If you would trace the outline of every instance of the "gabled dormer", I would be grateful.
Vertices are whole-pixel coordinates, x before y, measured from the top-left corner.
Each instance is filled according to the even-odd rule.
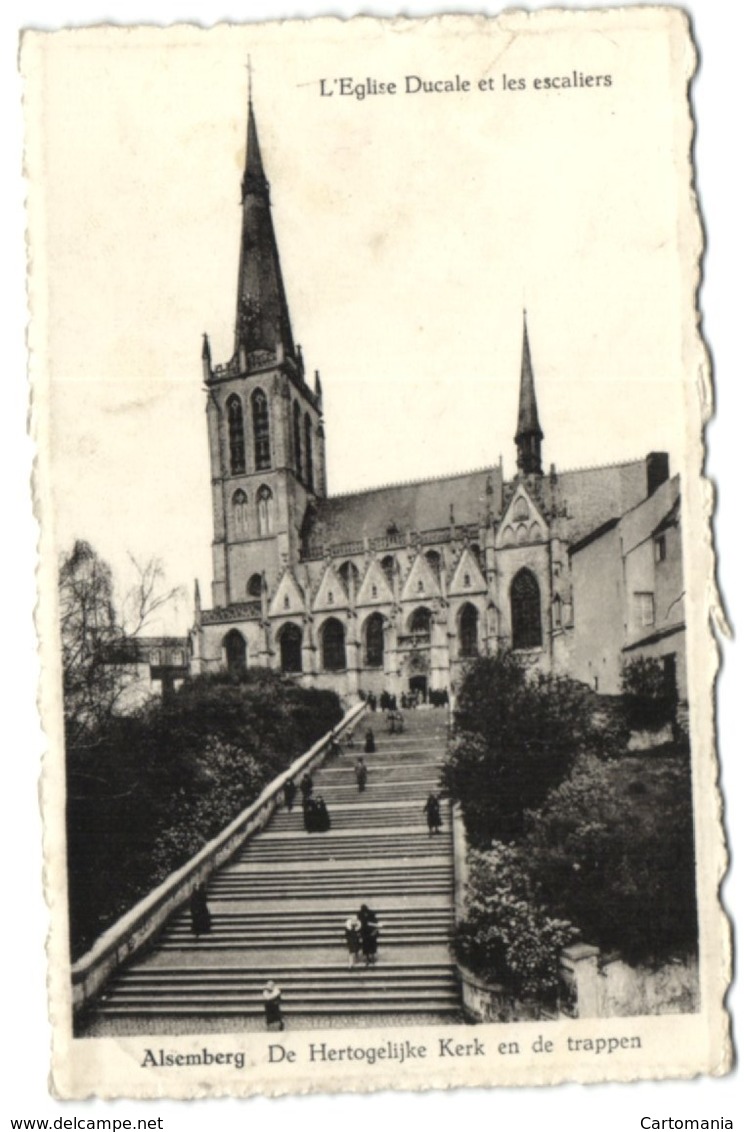
[[[357,606],[370,606],[391,603],[394,599],[394,595],[385,573],[377,559],[371,559],[360,585],[357,596]]]
[[[329,562],[326,566],[312,603],[313,612],[317,613],[348,608],[348,597],[345,585],[333,563]]]
[[[405,601],[430,600],[441,597],[440,583],[434,572],[424,556],[419,552],[416,556],[402,588],[401,600]]]
[[[486,592],[487,586],[476,557],[470,547],[465,547],[457,563],[448,588],[449,596],[456,596],[477,594]]]
[[[501,549],[544,542],[549,539],[549,527],[538,505],[523,482],[519,482],[512,498],[499,525],[496,538],[496,549]]]
[[[281,576],[275,593],[270,603],[269,611],[271,616],[279,616],[284,615],[288,616],[305,614],[305,604],[304,593],[291,568],[287,567]]]

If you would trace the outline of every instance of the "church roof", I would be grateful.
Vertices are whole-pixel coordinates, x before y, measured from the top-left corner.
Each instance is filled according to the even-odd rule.
[[[488,478],[493,489],[492,508],[495,514],[500,508],[502,487],[501,468],[495,466],[429,480],[389,485],[360,492],[320,499],[308,513],[305,526],[305,544],[307,549],[315,550],[365,538],[404,541],[409,531],[423,533],[441,529],[443,538],[452,525],[459,527],[482,523],[488,506]]]

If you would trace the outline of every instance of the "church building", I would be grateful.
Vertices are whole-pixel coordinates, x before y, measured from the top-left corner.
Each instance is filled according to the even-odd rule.
[[[293,336],[253,108],[249,102],[246,164],[242,184],[242,222],[233,355],[223,364],[214,363],[206,335],[201,355],[206,390],[214,533],[211,608],[202,608],[197,589],[192,672],[266,665],[315,686],[333,688],[349,701],[361,693],[456,692],[464,666],[474,657],[511,649],[542,670],[572,674],[576,654],[572,551],[595,531],[637,507],[669,479],[669,457],[660,451],[623,464],[557,472],[543,467],[543,443],[526,317],[521,328],[522,350],[516,434],[516,474],[506,477],[501,462],[459,474],[338,495],[327,494],[322,385],[317,369],[311,378]],[[589,660],[582,652],[582,677],[588,680]]]

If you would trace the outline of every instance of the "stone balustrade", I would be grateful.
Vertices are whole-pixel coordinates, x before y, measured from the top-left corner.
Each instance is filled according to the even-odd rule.
[[[176,910],[183,906],[197,887],[207,882],[214,871],[228,860],[246,840],[265,826],[281,801],[285,781],[321,765],[328,753],[332,742],[355,725],[367,709],[365,703],[359,702],[349,710],[341,721],[263,790],[259,797],[183,866],[168,877],[100,936],[91,949],[72,965],[72,1004],[75,1011],[80,1010],[98,994],[115,971],[159,932]]]

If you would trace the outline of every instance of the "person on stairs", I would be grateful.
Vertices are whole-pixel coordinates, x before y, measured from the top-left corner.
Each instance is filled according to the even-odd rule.
[[[311,775],[306,771],[300,780],[300,791],[302,796],[303,804],[307,802],[312,795],[314,787]]]
[[[359,793],[364,792],[366,785],[368,774],[366,765],[362,756],[357,759],[354,770]]]
[[[325,801],[321,796],[317,796],[315,800],[315,824],[314,829],[318,832],[326,832],[330,830],[331,826],[331,819]]]
[[[429,832],[430,835],[439,833],[442,822],[440,803],[436,795],[432,792],[429,796],[423,808],[426,815]]]
[[[266,985],[262,993],[265,1013],[266,1024],[267,1030],[273,1025],[277,1024],[280,1031],[284,1030],[284,1023],[282,1015],[282,994],[281,990],[274,981],[269,980]]]
[[[376,964],[380,930],[381,926],[376,913],[363,903],[360,909],[358,916],[361,926],[360,933],[361,947],[366,967]]]
[[[361,922],[357,916],[353,915],[346,920],[344,927],[344,933],[346,945],[348,953],[348,966],[350,970],[354,967],[358,960],[361,947]]]
[[[206,889],[204,885],[199,885],[192,893],[190,899],[190,916],[192,933],[197,937],[202,934],[207,934],[211,931],[212,919],[207,900]]]
[[[375,738],[373,730],[368,728],[365,735],[364,753],[368,754],[375,753],[376,749]]]
[[[291,812],[293,807],[295,796],[296,796],[297,788],[293,780],[290,778],[284,783],[283,792],[285,806],[288,812]]]

